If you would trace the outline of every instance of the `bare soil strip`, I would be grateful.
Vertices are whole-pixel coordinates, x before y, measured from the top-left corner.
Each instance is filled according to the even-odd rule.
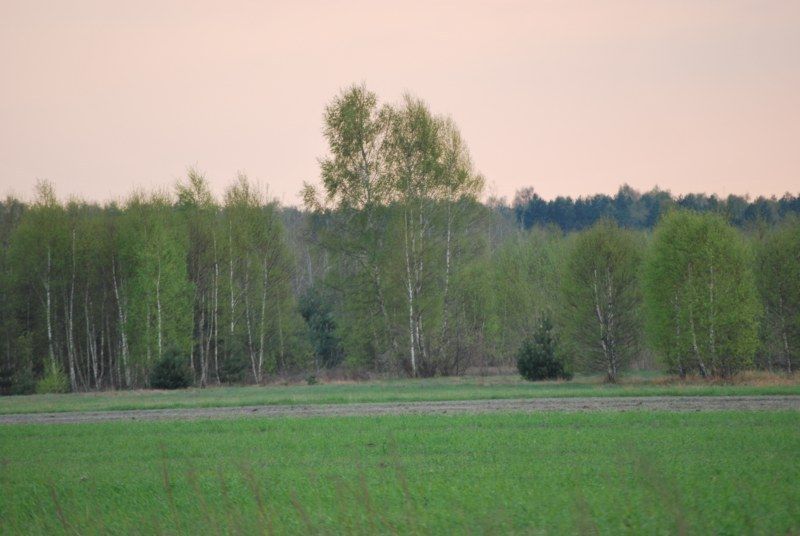
[[[800,396],[699,396],[695,397],[606,397],[517,399],[420,402],[366,403],[314,405],[286,405],[197,408],[88,412],[39,413],[0,415],[0,424],[38,424],[83,423],[118,421],[192,420],[253,417],[260,418],[285,417],[320,417],[445,414],[505,412],[540,412],[551,411],[574,412],[607,411],[660,411],[687,412],[733,410],[791,410],[800,411]]]

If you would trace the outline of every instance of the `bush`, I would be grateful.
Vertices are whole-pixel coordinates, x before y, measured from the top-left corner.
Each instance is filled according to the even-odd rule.
[[[235,352],[221,363],[219,371],[219,378],[221,383],[228,384],[240,384],[245,382],[250,362],[243,353]]]
[[[155,364],[150,373],[150,386],[155,389],[180,389],[189,387],[192,383],[192,372],[186,364],[186,361],[177,349],[172,348],[166,351],[163,357]]]
[[[25,395],[34,394],[36,391],[36,382],[33,374],[30,368],[24,366],[13,375],[11,384],[9,394],[14,395]]]
[[[28,395],[36,392],[36,380],[31,365],[34,361],[33,342],[33,334],[29,332],[18,337],[16,341],[16,351],[17,357],[16,364],[7,363],[0,371],[0,394],[5,395]]]
[[[334,367],[343,361],[344,355],[342,344],[337,332],[337,328],[330,300],[318,290],[312,287],[302,296],[299,302],[299,310],[308,327],[309,338],[314,347],[315,364],[319,368],[320,366],[330,368]]]
[[[563,379],[568,380],[572,379],[572,373],[566,370],[563,362],[556,357],[557,340],[552,334],[552,323],[548,318],[544,318],[536,332],[524,342],[518,353],[517,360],[517,365],[520,375],[527,380],[532,381],[555,379]]]
[[[60,366],[54,363],[52,366],[46,369],[45,376],[40,380],[36,384],[35,390],[37,394],[65,393],[69,392],[69,381],[66,375]]]
[[[5,367],[0,368],[0,395],[5,396],[11,394],[11,390],[13,386],[13,379],[14,373],[12,368],[8,366],[3,366]]]

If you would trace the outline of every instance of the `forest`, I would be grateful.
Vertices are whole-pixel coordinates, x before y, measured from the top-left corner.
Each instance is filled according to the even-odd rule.
[[[456,122],[409,95],[397,104],[382,104],[374,93],[358,85],[346,89],[327,105],[322,125],[329,151],[320,157],[320,182],[303,186],[303,207],[282,206],[270,198],[267,189],[241,173],[217,199],[202,172],[193,168],[169,190],[131,193],[126,199],[99,204],[75,198],[58,199],[50,182],[39,182],[31,203],[10,197],[0,202],[0,390],[4,394],[149,388],[155,368],[169,362],[187,368],[193,385],[262,384],[278,377],[334,371],[348,377],[444,376],[514,366],[521,347],[544,325],[556,342],[558,357],[570,371],[601,373],[612,383],[629,368],[658,368],[680,376],[727,377],[749,368],[792,371],[800,364],[800,197],[787,193],[781,198],[693,195],[676,196],[659,188],[643,194],[624,184],[616,195],[544,200],[532,188],[519,191],[513,202],[485,197],[483,176],[476,170]]]

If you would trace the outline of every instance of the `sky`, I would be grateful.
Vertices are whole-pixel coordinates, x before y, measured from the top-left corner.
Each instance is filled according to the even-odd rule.
[[[642,190],[657,186],[677,194],[692,192],[763,195],[800,192],[800,1],[683,0],[503,1],[224,1],[0,0],[0,193],[31,198],[36,180],[50,180],[62,198],[73,195],[99,201],[121,198],[134,189],[170,188],[192,165],[206,174],[214,192],[220,195],[240,171],[267,187],[272,196],[287,204],[299,204],[302,183],[319,181],[319,159],[327,151],[321,128],[324,107],[343,87],[363,82],[385,102],[398,102],[407,91],[425,100],[434,112],[451,116],[460,127],[476,166],[487,177],[487,194],[511,199],[518,188],[532,186],[544,198],[614,193],[623,182]]]

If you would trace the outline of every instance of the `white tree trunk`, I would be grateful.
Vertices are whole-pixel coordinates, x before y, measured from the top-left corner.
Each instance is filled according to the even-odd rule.
[[[258,361],[253,342],[252,325],[249,289],[249,261],[245,268],[244,296],[245,304],[245,314],[248,344],[248,352],[250,359],[255,382],[260,385],[261,379],[261,371],[258,365]]]
[[[84,302],[87,343],[87,356],[92,373],[95,388],[99,389],[98,354],[95,338],[94,324],[90,321],[89,306],[88,288],[86,289]],[[101,331],[101,352],[102,350],[102,329]]]
[[[125,387],[131,388],[131,374],[128,356],[128,346],[126,330],[126,320],[127,316],[120,296],[119,286],[117,280],[114,261],[112,258],[112,278],[115,296],[117,302],[119,326],[121,347],[121,354],[125,380]]]
[[[205,296],[204,292],[201,296],[199,327],[198,332],[199,338],[199,342],[198,346],[200,354],[200,364],[201,370],[200,385],[205,388],[207,377],[207,360],[205,342]],[[192,363],[192,369],[194,373],[194,368]]]
[[[75,355],[74,330],[74,317],[73,319],[74,307],[75,275],[76,269],[76,230],[73,228],[71,236],[72,240],[71,244],[72,264],[70,291],[66,325],[67,333],[67,349],[69,369],[70,386],[73,392],[77,391],[77,384],[75,366]]]
[[[266,311],[267,300],[268,274],[267,259],[265,255],[263,262],[263,284],[261,306],[260,331],[259,336],[258,365],[259,375],[263,369],[265,342],[265,333]]]
[[[213,238],[214,254],[214,269],[213,292],[213,318],[212,318],[214,338],[214,361],[215,373],[217,384],[220,384],[218,353],[219,340],[218,333],[218,318],[219,320],[218,307],[219,303],[218,299],[219,277],[219,265],[217,257],[216,236],[215,234]]]
[[[157,340],[158,358],[159,360],[163,357],[162,340],[162,309],[160,295],[161,264],[161,259],[159,255],[156,283],[156,295],[157,317]]]
[[[445,257],[445,270],[443,296],[443,304],[442,333],[441,338],[442,350],[445,354],[445,358],[447,357],[449,309],[449,286],[451,263],[451,254],[452,210],[449,197],[448,196],[447,213],[446,242]]]
[[[230,337],[228,343],[231,352],[234,340],[235,324],[236,299],[234,289],[234,260],[232,246],[232,224],[229,222],[229,280],[230,302],[230,320],[229,318]]]
[[[50,284],[51,262],[51,250],[48,244],[47,251],[47,268],[45,278],[43,284],[45,289],[46,299],[46,319],[48,343],[48,354],[50,362],[51,370],[55,370],[56,363],[53,340],[53,335],[51,309],[51,289]]]
[[[406,213],[405,220],[405,249],[406,271],[406,284],[408,308],[409,326],[409,343],[410,359],[413,377],[417,377],[417,366],[415,348],[415,325],[414,302],[414,289],[412,275],[411,242],[410,236],[409,219],[408,213]]]

